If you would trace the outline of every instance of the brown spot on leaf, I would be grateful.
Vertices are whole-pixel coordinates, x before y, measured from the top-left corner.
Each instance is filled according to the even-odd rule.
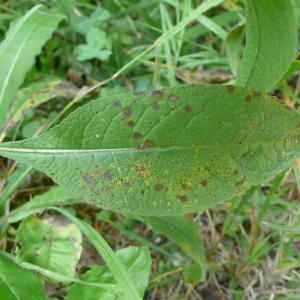
[[[106,180],[111,180],[113,176],[113,172],[109,170],[107,171],[103,174],[103,178]]]
[[[230,93],[234,92],[235,88],[235,86],[231,85],[227,85],[226,88],[227,86],[227,91]]]
[[[135,90],[134,95],[138,96],[142,96],[145,95],[145,91],[136,91]]]
[[[145,194],[145,190],[142,189],[140,192],[142,196],[143,195]]]
[[[252,100],[252,96],[251,95],[247,95],[245,98],[246,102],[250,102]]]
[[[164,92],[164,90],[163,89],[160,89],[152,91],[151,95],[152,93],[152,96],[163,96]]]
[[[97,180],[91,175],[87,173],[83,174],[82,177],[83,179],[87,185],[91,185],[92,186],[97,184]]]
[[[200,183],[203,187],[207,187],[208,183],[208,181],[206,180],[201,181]]]
[[[177,199],[181,201],[182,202],[186,202],[188,199],[186,195],[177,195]]]
[[[187,103],[184,107],[184,110],[187,112],[191,112],[192,110],[192,106],[188,104]]]
[[[137,140],[142,138],[142,134],[138,132],[133,132],[132,134],[132,138],[135,140]]]
[[[114,104],[116,108],[117,107],[121,107],[121,101],[120,100],[116,100]]]
[[[155,142],[151,140],[145,140],[139,147],[140,150],[142,150],[146,148],[150,148],[155,146]]]
[[[129,117],[132,115],[133,111],[132,112],[132,107],[127,107],[126,109],[125,107],[124,113],[124,117],[128,118]]]
[[[168,99],[170,100],[168,101],[174,102],[179,99],[179,97],[173,94],[171,95],[169,95]]]
[[[153,105],[152,103],[152,108],[155,110],[159,110],[160,109],[160,105],[158,103],[154,103]]]
[[[129,122],[127,123],[129,127],[134,127],[135,123],[134,121],[130,120],[131,121],[127,121]]]
[[[157,183],[155,186],[155,190],[157,191],[161,191],[165,189],[164,185],[160,183]]]
[[[188,189],[188,185],[186,183],[182,183],[184,184],[181,184],[181,188],[184,190],[187,190]]]
[[[262,93],[258,91],[254,91],[253,94],[254,97],[259,97],[263,94]]]

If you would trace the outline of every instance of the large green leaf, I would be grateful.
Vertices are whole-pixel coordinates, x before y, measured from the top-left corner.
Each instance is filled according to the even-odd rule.
[[[6,257],[0,251],[0,295],[1,299],[10,300],[26,300],[30,299],[35,300],[45,300],[49,299],[47,298],[43,291],[43,286],[41,282],[36,275],[35,275],[30,271],[26,270],[19,266],[14,263]]]
[[[82,237],[81,232],[78,227],[74,224],[65,221],[67,219],[61,219],[60,216],[50,216],[47,218],[42,220],[36,217],[31,216],[22,222],[17,231],[16,239],[21,244],[17,251],[17,257],[20,262],[28,262],[57,273],[70,277],[74,277],[76,271],[75,267],[80,257],[82,249]]]
[[[136,215],[176,215],[212,206],[244,191],[251,186],[267,180],[290,165],[300,154],[299,134],[300,130],[300,116],[298,112],[289,109],[272,97],[264,96],[259,93],[231,86],[213,85],[189,85],[161,90],[143,94],[124,94],[103,98],[91,102],[71,114],[60,124],[39,137],[17,142],[0,144],[0,154],[35,167],[46,173],[62,186],[73,191],[88,202],[113,210]]]
[[[128,247],[116,252],[116,256],[120,259],[125,268],[132,279],[137,289],[142,297],[148,284],[148,279],[151,268],[151,258],[150,253],[147,247]],[[127,300],[123,293],[93,286],[85,286],[79,283],[75,283],[70,288],[66,297],[66,300],[75,300],[79,299],[84,300],[112,300],[116,299],[123,300]],[[88,272],[82,275],[80,279],[85,282],[116,283],[115,279],[107,267],[93,266]]]
[[[30,68],[33,65],[35,56],[40,52],[42,47],[49,38],[59,22],[64,17],[41,11],[41,5],[37,5],[30,10],[21,18],[16,22],[13,23],[0,46],[0,64],[1,68],[0,77],[0,126],[1,128],[6,118],[6,115],[16,95],[17,90],[23,81],[26,73]]]
[[[297,35],[297,30],[296,19],[292,0],[262,0],[258,1],[252,0],[246,0],[246,46],[242,63],[238,71],[237,78],[237,85],[242,86],[261,91],[268,91],[280,80],[291,64],[296,55]]]

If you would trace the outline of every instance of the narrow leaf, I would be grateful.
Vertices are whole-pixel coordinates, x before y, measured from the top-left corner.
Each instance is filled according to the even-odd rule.
[[[246,0],[246,47],[244,51],[244,56],[239,70],[237,76],[237,85],[242,86],[261,91],[268,91],[277,84],[291,64],[296,55],[297,35],[297,29],[295,13],[292,0],[266,0],[260,1],[250,0]]]
[[[6,115],[16,95],[17,90],[23,81],[26,73],[31,67],[33,65],[35,56],[40,52],[42,47],[49,38],[59,22],[62,20],[63,16],[56,15],[41,11],[41,5],[37,5],[30,10],[19,20],[12,24],[4,40],[0,46],[0,63],[1,67],[0,78],[0,126],[1,128],[6,117]]]
[[[164,215],[177,215],[209,207],[242,193],[251,186],[265,181],[292,164],[300,153],[299,133],[300,119],[299,113],[284,106],[273,97],[263,96],[259,93],[231,86],[213,85],[189,85],[156,91],[142,95],[123,94],[99,99],[91,102],[71,114],[60,124],[39,137],[17,142],[1,144],[0,151],[2,155],[33,166],[47,174],[63,187],[73,191],[87,202],[126,214],[159,216]]]

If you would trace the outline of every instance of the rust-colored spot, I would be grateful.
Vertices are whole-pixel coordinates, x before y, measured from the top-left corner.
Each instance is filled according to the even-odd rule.
[[[132,107],[128,107],[124,109],[124,117],[130,117],[132,115],[133,111],[132,112]]]
[[[187,112],[191,112],[192,110],[192,106],[188,104],[187,103],[184,107],[184,110]]]
[[[186,195],[177,195],[177,199],[181,201],[182,202],[186,202],[188,199]]]
[[[237,169],[236,168],[233,172],[233,175],[238,175],[238,173],[239,173]]]
[[[164,185],[160,183],[157,183],[155,186],[155,190],[157,191],[161,191],[165,189]]]
[[[121,107],[121,101],[120,100],[116,100],[114,104],[116,108],[117,107]]]
[[[86,173],[82,175],[82,177],[87,185],[92,185],[92,186],[97,184],[97,180],[91,175],[87,173]]]
[[[110,170],[106,171],[103,175],[103,178],[106,180],[111,180],[113,176],[113,172]]]
[[[130,120],[131,121],[127,121],[129,122],[127,123],[129,127],[134,127],[135,123],[134,121]]]
[[[155,142],[151,140],[145,140],[139,147],[139,149],[144,150],[142,149],[154,147],[155,146]]]
[[[152,103],[152,108],[155,110],[159,110],[160,109],[160,105],[158,103],[154,103],[153,105]]]
[[[145,95],[145,91],[136,91],[135,90],[134,95],[138,96],[142,96]]]
[[[203,187],[207,187],[208,183],[208,181],[206,180],[201,181],[200,183]]]
[[[231,85],[227,85],[226,88],[227,86],[227,91],[230,93],[234,92],[235,88],[235,86]]]
[[[142,134],[138,132],[133,132],[132,134],[132,138],[136,140],[141,139],[142,138]]]
[[[168,99],[170,100],[168,101],[174,102],[180,98],[176,95],[172,94],[173,95],[169,95]]]
[[[186,183],[182,183],[184,184],[181,184],[181,188],[184,190],[187,190],[188,189],[188,185]]]
[[[252,96],[251,95],[247,95],[245,98],[246,102],[250,102],[252,100]]]
[[[163,89],[160,89],[152,91],[151,95],[154,96],[163,96],[164,92],[164,90]]]
[[[259,97],[263,94],[262,93],[258,91],[254,91],[253,94],[254,97]]]

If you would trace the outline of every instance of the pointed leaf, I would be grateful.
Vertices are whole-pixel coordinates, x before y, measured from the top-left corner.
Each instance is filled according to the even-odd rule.
[[[292,0],[266,0],[260,1],[246,0],[246,46],[243,59],[237,75],[237,85],[242,86],[261,91],[268,91],[278,83],[291,64],[296,55],[297,37],[297,29],[295,13]]]
[[[60,124],[39,137],[17,142],[0,144],[0,154],[35,167],[46,173],[62,186],[73,191],[88,202],[113,210],[136,215],[176,215],[209,207],[243,192],[251,186],[267,180],[290,165],[300,154],[299,132],[300,128],[300,116],[298,112],[289,109],[272,97],[263,96],[258,93],[231,86],[213,85],[189,85],[135,95],[125,94],[99,99],[91,102],[71,114]]]
[[[30,10],[19,20],[13,23],[8,31],[4,40],[0,46],[0,64],[1,68],[0,77],[0,127],[2,127],[4,121],[7,113],[19,87],[23,81],[26,73],[31,67],[33,65],[35,56],[40,52],[42,47],[49,38],[59,22],[62,20],[63,16],[56,15],[41,11],[41,5],[37,5]]]

